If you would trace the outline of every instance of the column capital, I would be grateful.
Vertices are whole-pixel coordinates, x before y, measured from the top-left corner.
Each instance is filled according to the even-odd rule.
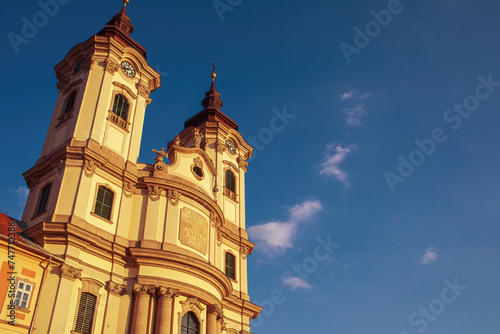
[[[146,295],[150,295],[154,293],[155,289],[154,287],[145,285],[135,284],[134,288],[133,289],[136,295],[141,296]]]
[[[60,266],[59,274],[61,278],[65,278],[74,281],[82,276],[82,269],[77,269],[68,265],[64,263]]]
[[[173,289],[160,286],[157,290],[157,296],[161,299],[171,299],[179,296],[179,290],[177,289]]]
[[[113,295],[120,296],[124,295],[126,292],[126,285],[124,284],[119,284],[111,280],[106,283],[106,291]]]

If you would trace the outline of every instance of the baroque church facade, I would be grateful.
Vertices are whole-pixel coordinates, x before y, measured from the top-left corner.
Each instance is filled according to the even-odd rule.
[[[160,75],[146,62],[146,49],[130,36],[134,28],[127,14],[125,5],[100,32],[74,47],[55,68],[59,93],[40,158],[32,168],[23,174],[30,190],[21,222],[15,223],[22,231],[13,236],[26,238],[26,244],[17,242],[14,276],[4,262],[0,278],[15,279],[9,284],[0,284],[0,331],[16,333],[45,333],[222,334],[245,334],[250,332],[250,321],[260,313],[261,308],[250,302],[247,286],[247,257],[254,250],[245,228],[245,173],[253,148],[240,136],[237,123],[221,111],[222,101],[215,87],[214,71],[210,88],[202,102],[203,110],[186,121],[183,129],[165,148],[155,147],[155,163],[139,163],[138,159],[144,120],[150,93],[160,87]],[[10,240],[0,238],[0,245],[7,259]]]

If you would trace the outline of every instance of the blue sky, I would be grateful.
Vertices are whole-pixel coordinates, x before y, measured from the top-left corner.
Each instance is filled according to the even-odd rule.
[[[249,286],[252,300],[266,307],[253,329],[256,334],[279,333],[395,334],[432,333],[446,334],[497,333],[499,328],[500,180],[500,43],[499,2],[494,0],[308,1],[223,0],[219,1],[131,1],[127,10],[136,29],[132,36],[147,48],[149,63],[164,75],[163,86],[152,94],[153,102],[147,109],[140,162],[151,162],[154,157],[150,149],[162,147],[182,130],[184,121],[201,109],[200,103],[210,84],[210,62],[218,66],[216,86],[224,102],[223,111],[237,121],[244,137],[260,144],[246,174],[247,223],[251,238],[258,246],[249,258]],[[120,8],[121,1],[67,1],[15,51],[8,34],[22,35],[23,17],[33,23],[33,16],[42,9],[36,0],[5,3],[0,20],[3,74],[1,107],[2,167],[0,210],[19,218],[27,190],[21,174],[32,166],[39,156],[57,95],[54,67],[75,44],[98,32]]]

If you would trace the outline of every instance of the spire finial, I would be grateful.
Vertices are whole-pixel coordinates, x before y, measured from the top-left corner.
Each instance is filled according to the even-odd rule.
[[[216,66],[215,68],[215,63],[211,63],[210,65],[211,65],[213,69],[211,74],[212,80],[213,82],[216,76],[215,70],[217,70]]]
[[[125,8],[127,4],[128,4],[129,0],[123,0],[124,6]]]

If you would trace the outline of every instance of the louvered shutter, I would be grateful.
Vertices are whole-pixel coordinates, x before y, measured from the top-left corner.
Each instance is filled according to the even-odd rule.
[[[78,311],[75,328],[75,332],[85,334],[91,334],[92,330],[92,326],[95,309],[96,300],[96,296],[89,293],[85,292],[81,293],[80,302],[78,307]]]

